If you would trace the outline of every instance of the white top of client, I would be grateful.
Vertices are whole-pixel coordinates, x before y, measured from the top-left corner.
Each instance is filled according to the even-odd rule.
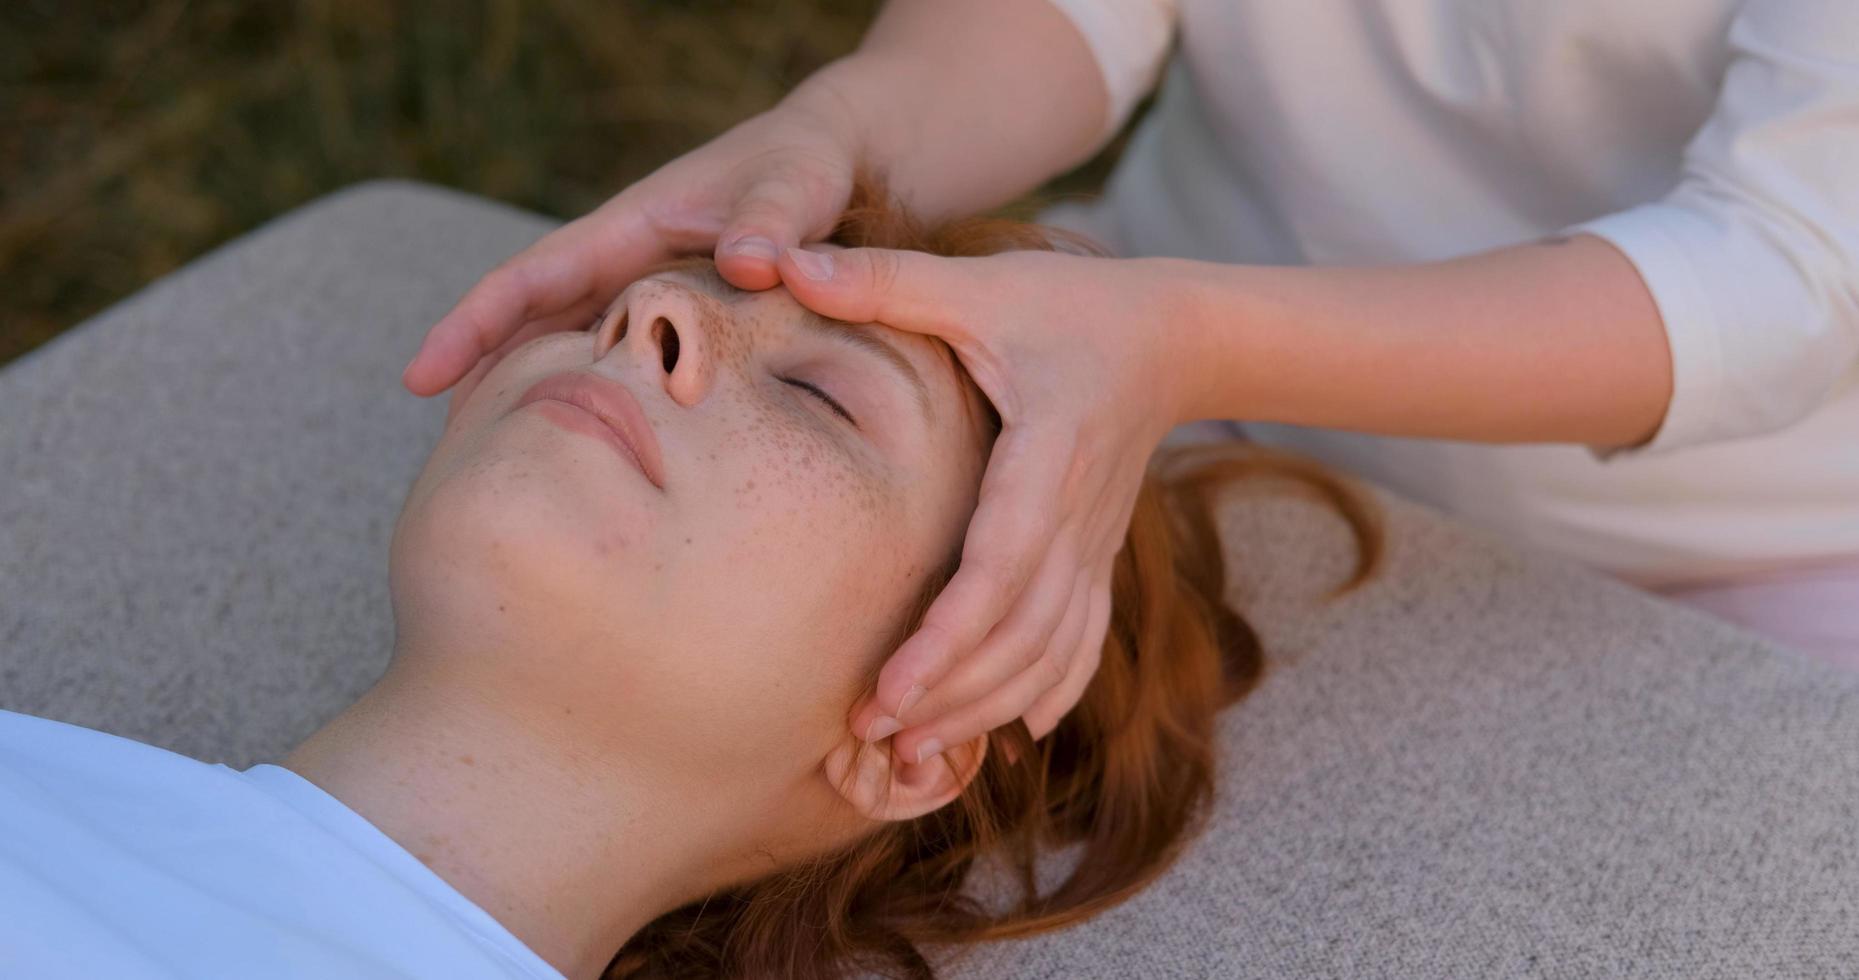
[[[1047,220],[1087,231],[1120,255],[1174,256],[1231,263],[1352,265],[1438,260],[1578,229],[1604,237],[1625,252],[1648,282],[1673,348],[1675,392],[1665,421],[1649,445],[1601,459],[1580,445],[1507,446],[1384,437],[1275,425],[1244,425],[1260,441],[1290,445],[1504,533],[1652,586],[1859,556],[1859,4],[1849,0],[1617,0],[1307,3],[1212,0],[1052,0],[1085,34],[1111,94],[1107,139],[1155,82],[1174,41],[1179,41],[1157,104],[1136,133],[1100,203],[1056,209]]]
[[[91,729],[0,709],[0,967],[0,976],[39,978],[151,978],[307,980],[436,977],[458,980],[559,980],[563,975],[401,846],[343,803],[288,769],[266,763],[240,771]]]

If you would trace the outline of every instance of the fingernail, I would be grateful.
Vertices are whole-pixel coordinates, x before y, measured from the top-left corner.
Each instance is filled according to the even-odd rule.
[[[901,729],[901,724],[897,719],[886,716],[880,716],[871,723],[865,735],[865,741],[874,742],[890,736]]]
[[[779,250],[772,241],[763,237],[751,235],[740,237],[724,245],[724,251],[730,254],[748,256],[771,262],[777,261]]]
[[[815,281],[822,281],[832,279],[834,272],[834,264],[831,255],[795,248],[788,248],[787,254],[804,275]]]
[[[920,744],[917,754],[917,763],[920,764],[942,752],[943,746],[940,740],[932,738],[927,740]]]
[[[921,685],[913,685],[900,700],[896,715],[901,716],[920,701],[925,696],[926,690]]]

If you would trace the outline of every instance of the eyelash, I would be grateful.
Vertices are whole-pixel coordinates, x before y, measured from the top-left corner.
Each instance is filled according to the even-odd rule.
[[[796,379],[781,376],[779,380],[788,385],[807,391],[825,404],[833,411],[855,427],[859,427],[856,419],[838,402],[820,388],[810,383]]]

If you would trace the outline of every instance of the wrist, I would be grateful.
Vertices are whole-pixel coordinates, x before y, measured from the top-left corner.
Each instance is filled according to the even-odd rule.
[[[1173,425],[1207,419],[1248,417],[1250,413],[1237,403],[1236,393],[1248,390],[1237,332],[1248,316],[1240,307],[1244,292],[1233,288],[1230,281],[1242,267],[1187,259],[1163,258],[1138,260],[1150,265],[1157,288],[1156,308],[1161,314],[1161,327],[1157,334],[1169,387]]]

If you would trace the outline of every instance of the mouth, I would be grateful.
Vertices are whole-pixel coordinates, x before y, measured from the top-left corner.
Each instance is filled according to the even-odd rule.
[[[654,433],[637,401],[625,387],[618,382],[584,371],[568,371],[546,377],[526,390],[512,410],[543,401],[563,403],[598,422],[617,444],[613,447],[629,460],[661,491],[665,489],[662,455]]]

